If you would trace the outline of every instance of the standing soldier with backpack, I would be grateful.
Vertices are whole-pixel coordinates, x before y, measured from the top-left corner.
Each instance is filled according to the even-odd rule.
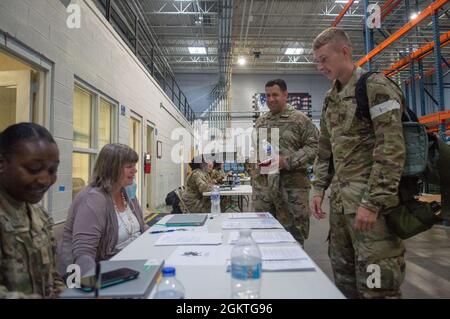
[[[313,215],[319,219],[324,218],[325,214],[321,208],[324,193],[333,180],[330,222],[330,240],[329,253],[337,286],[348,298],[401,298],[400,287],[405,275],[404,246],[402,240],[388,228],[385,217],[390,209],[399,205],[398,189],[405,160],[405,147],[402,124],[403,95],[397,86],[380,74],[373,74],[367,80],[367,93],[371,120],[358,115],[355,92],[356,84],[365,71],[354,64],[352,60],[352,45],[346,33],[342,29],[330,28],[321,33],[314,41],[313,48],[319,71],[333,82],[333,88],[326,95],[322,112],[318,154],[315,161],[314,172],[312,207]]]

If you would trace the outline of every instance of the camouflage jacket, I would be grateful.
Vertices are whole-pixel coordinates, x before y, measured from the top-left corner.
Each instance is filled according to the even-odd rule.
[[[52,234],[52,220],[43,209],[38,206],[16,201],[0,190],[0,298],[54,298],[63,290],[65,286],[56,270],[56,242]]]
[[[206,196],[202,196],[203,192],[208,192],[212,190],[212,186],[214,183],[211,178],[210,174],[200,169],[194,169],[187,179],[185,188],[182,194],[182,200],[189,210],[190,213],[210,213],[211,204],[210,202],[210,198]]]
[[[222,183],[226,176],[225,171],[222,169],[213,169],[210,174],[211,178],[215,184],[219,184]]]
[[[405,149],[401,118],[403,108],[402,93],[397,87],[382,75],[376,73],[367,79],[367,88],[371,120],[364,118],[360,119],[356,115],[357,105],[355,95],[355,87],[358,80],[365,71],[360,68],[355,68],[352,77],[348,83],[338,92],[339,83],[335,82],[333,88],[326,94],[321,120],[321,129],[319,141],[319,149],[314,168],[315,179],[313,183],[313,194],[322,196],[335,174],[342,203],[345,213],[349,214],[356,213],[358,207],[362,206],[374,212],[380,212],[399,204],[398,187],[405,160]]]
[[[278,148],[279,155],[285,156],[287,167],[280,171],[281,181],[282,185],[287,187],[304,188],[309,188],[310,186],[306,170],[308,165],[312,165],[317,152],[319,131],[308,117],[288,104],[284,111],[274,115],[269,111],[257,119],[254,132],[252,138],[253,147],[252,162],[255,163],[265,159],[259,158],[260,156],[263,139],[267,138],[271,144]],[[252,181],[252,185],[259,186],[268,186],[267,175],[261,175],[261,171],[258,165],[254,165],[253,170],[254,181]],[[270,137],[275,135],[270,130],[274,128],[278,129],[279,138],[278,145],[272,141]],[[267,134],[265,135],[264,130],[260,129],[267,129]]]

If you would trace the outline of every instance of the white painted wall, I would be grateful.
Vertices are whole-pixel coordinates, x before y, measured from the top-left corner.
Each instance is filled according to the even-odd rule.
[[[77,0],[71,2],[81,6],[81,29],[69,29],[66,24],[66,20],[69,15],[61,1],[53,0],[1,0],[0,5],[0,30],[10,35],[32,50],[41,54],[53,62],[52,89],[50,100],[52,107],[51,122],[52,132],[59,145],[61,156],[61,163],[58,174],[58,181],[52,189],[52,213],[55,221],[63,221],[66,217],[68,208],[71,202],[72,186],[72,164],[71,160],[73,132],[73,93],[75,76],[128,108],[125,116],[119,116],[118,134],[120,142],[128,143],[129,114],[131,109],[144,118],[143,125],[148,120],[155,123],[158,135],[153,139],[162,141],[163,149],[163,157],[154,161],[153,171],[156,176],[153,188],[156,205],[163,204],[167,193],[179,186],[181,178],[180,164],[172,163],[170,159],[170,149],[177,142],[170,139],[171,132],[178,127],[185,127],[192,133],[192,128],[149,74],[112,28],[92,2]],[[143,146],[147,145],[143,131]],[[65,191],[58,191],[59,186],[64,186]],[[160,107],[161,102],[165,108]]]

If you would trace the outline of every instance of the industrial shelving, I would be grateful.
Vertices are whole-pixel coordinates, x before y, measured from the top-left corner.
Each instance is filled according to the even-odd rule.
[[[362,22],[358,22],[364,29],[364,38],[365,55],[361,56],[356,64],[360,66],[366,65],[369,70],[380,71],[403,85],[408,105],[420,116],[420,122],[426,124],[429,131],[439,133],[440,137],[445,140],[450,134],[450,111],[446,110],[444,93],[444,89],[448,88],[449,84],[444,82],[444,78],[450,71],[443,72],[445,68],[450,68],[450,17],[450,0],[421,1],[415,0],[359,1],[349,0],[333,23],[335,27],[345,18],[345,14],[353,7],[357,6],[353,13],[357,10],[361,11],[365,17]],[[381,9],[381,29],[370,29],[366,21],[373,18],[372,12],[367,11],[368,4],[378,4]],[[426,100],[430,101],[427,107]]]

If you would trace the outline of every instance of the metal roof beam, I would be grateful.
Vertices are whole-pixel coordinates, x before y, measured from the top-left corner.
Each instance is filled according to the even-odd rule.
[[[396,32],[390,37],[384,41],[374,49],[368,54],[357,62],[358,66],[362,66],[368,62],[373,58],[402,37],[416,26],[421,22],[432,15],[439,9],[446,4],[449,0],[436,0],[421,13],[419,14],[417,18],[407,23],[403,26]]]
[[[344,7],[338,15],[332,24],[333,27],[336,27],[353,4],[355,0],[350,0]]]

